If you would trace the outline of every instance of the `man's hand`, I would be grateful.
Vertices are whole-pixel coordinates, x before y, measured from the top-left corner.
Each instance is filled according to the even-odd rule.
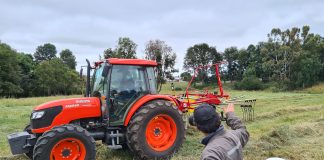
[[[224,114],[228,113],[229,112],[234,112],[234,104],[233,103],[229,103],[227,107],[223,107],[223,110]]]

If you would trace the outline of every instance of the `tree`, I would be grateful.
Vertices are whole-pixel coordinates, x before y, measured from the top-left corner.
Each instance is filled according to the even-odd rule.
[[[184,81],[190,81],[192,77],[190,73],[188,72],[184,72],[180,74],[181,79]]]
[[[262,79],[263,80],[264,80],[263,77],[262,62],[262,57],[260,53],[260,51],[261,45],[259,44],[255,45],[251,44],[247,47],[246,51],[247,51],[249,56],[250,56],[248,64],[249,65],[245,68],[254,68],[257,77],[263,78]]]
[[[76,66],[76,59],[72,52],[68,49],[64,49],[66,50],[62,50],[60,53],[60,57],[62,60],[64,64],[65,64],[71,69],[75,70]]]
[[[324,38],[321,38],[321,41],[319,45],[320,60],[321,62],[321,69],[320,73],[319,78],[321,81],[324,81]]]
[[[65,55],[69,55],[75,58],[72,54],[65,54],[69,50],[63,50],[61,56],[63,58],[51,58],[51,60],[43,60],[38,62],[40,63],[35,63],[32,54],[18,53],[8,45],[0,42],[0,97],[24,97],[46,95],[69,94],[76,94],[80,93],[81,86],[81,82],[78,73],[74,69],[70,69],[63,61],[63,59],[70,59]]]
[[[36,53],[35,51],[34,55],[36,62],[40,63],[42,61],[46,60],[50,60],[55,57],[57,52],[56,48],[53,44],[47,43],[46,44],[39,46],[36,48]]]
[[[176,55],[173,51],[171,47],[169,46],[163,41],[157,39],[155,40],[151,40],[148,42],[147,43],[145,49],[145,59],[155,60],[159,65],[158,65],[157,69],[159,74],[157,79],[160,85],[166,81],[166,78],[171,79],[173,79],[172,73],[175,72],[174,65],[175,65]],[[158,87],[160,87],[159,90],[161,89],[161,85]]]
[[[228,47],[230,48],[226,48],[224,52],[224,58],[227,62],[227,75],[229,79],[231,82],[235,80],[240,80],[239,67],[238,57],[239,55],[238,49],[235,47]]]
[[[79,76],[75,70],[72,70],[66,65],[64,63],[61,59],[57,58],[55,58],[49,61],[44,61],[37,66],[35,70],[35,73],[37,81],[37,86],[38,94],[41,95],[48,95],[46,96],[52,95],[65,94],[78,93],[80,88],[81,81],[79,77]]]
[[[290,78],[290,83],[288,84],[290,89],[301,88],[309,87],[316,83],[318,81],[321,68],[321,64],[319,58],[315,55],[309,52],[302,52],[294,62],[292,65],[292,70],[295,71],[291,73]]]
[[[27,97],[34,96],[34,90],[36,85],[35,82],[34,70],[36,66],[35,62],[33,61],[33,57],[31,54],[19,53],[18,56],[18,64],[20,67],[20,73],[19,75],[21,78],[20,84],[19,84],[22,89],[22,92],[17,96],[21,97]]]
[[[320,62],[320,67],[319,80],[324,81],[324,38],[319,35],[316,35],[312,33],[309,33],[310,27],[308,26],[304,26],[302,29],[303,33],[302,31],[302,46],[303,50],[306,50],[310,52],[315,55],[317,55]]]
[[[115,50],[116,58],[128,58],[132,59],[136,58],[136,52],[137,44],[133,42],[130,38],[126,37],[120,37],[118,41],[118,43]]]
[[[234,87],[235,89],[246,90],[259,90],[263,88],[262,83],[256,76],[255,68],[251,67],[252,68],[248,67],[244,72],[242,81],[238,82],[235,82]]]
[[[294,27],[290,29],[282,30],[278,28],[272,29],[268,36],[268,42],[260,42],[258,46],[260,55],[262,58],[261,62],[262,66],[262,72],[261,76],[263,80],[266,79],[277,83],[279,88],[282,90],[290,89],[303,88],[315,84],[321,76],[321,69],[323,65],[321,58],[321,54],[323,51],[321,45],[322,40],[320,36],[316,34],[310,33],[310,26],[303,26],[302,29]]]
[[[107,48],[109,49],[104,50],[104,58],[107,59],[112,58],[116,58],[117,56],[115,52],[115,50],[114,52],[111,48]]]
[[[204,66],[212,63],[216,63],[222,60],[221,56],[217,51],[215,47],[212,47],[205,43],[201,43],[203,44],[197,44],[193,46],[188,48],[185,56],[184,63],[184,69],[188,71],[193,71],[199,66]],[[208,78],[207,69],[202,69],[198,74],[198,78],[202,80],[203,83],[206,83]]]
[[[243,74],[246,69],[249,65],[251,61],[250,59],[251,57],[249,52],[247,52],[247,50],[243,48],[238,51],[238,55],[237,59],[238,63],[238,74],[236,78],[238,80],[242,80],[243,76]]]
[[[18,55],[15,50],[14,50],[8,45],[0,42],[0,92],[0,96],[9,97],[14,97],[16,96],[23,91],[19,84],[21,79],[19,75],[20,71],[20,68],[18,62]]]

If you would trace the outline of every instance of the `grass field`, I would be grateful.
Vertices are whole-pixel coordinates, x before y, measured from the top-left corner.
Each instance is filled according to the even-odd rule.
[[[257,98],[257,105],[255,109],[256,117],[254,121],[245,123],[250,133],[250,140],[244,150],[245,159],[265,159],[269,157],[281,157],[287,159],[324,159],[324,89],[323,85],[319,85],[321,86],[295,92],[285,93],[282,92],[276,93],[261,91],[239,91],[227,90],[231,97],[241,97],[244,99]],[[29,98],[17,99],[0,99],[0,155],[0,159],[17,160],[22,160],[27,159],[23,156],[11,156],[6,138],[6,134],[22,130],[29,120],[30,113],[33,107],[44,102],[56,99],[67,98],[69,97],[56,96],[58,97]],[[185,159],[199,159],[203,146],[199,143],[203,135],[196,131],[195,128],[189,127],[187,131],[185,143],[179,152],[172,158],[176,160]],[[132,159],[132,157],[127,151],[112,151],[108,149],[103,144],[97,143],[97,160],[114,159]],[[240,108],[236,105],[236,112],[238,116],[242,115]],[[169,93],[167,85],[162,91],[164,93]],[[174,84],[183,88],[184,84]]]

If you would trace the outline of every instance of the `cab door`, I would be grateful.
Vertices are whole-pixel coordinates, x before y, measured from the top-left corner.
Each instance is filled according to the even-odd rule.
[[[124,65],[114,65],[111,72],[110,79],[109,92],[108,90],[109,97],[109,101],[108,105],[110,124],[113,125],[123,124],[124,115],[130,106],[140,98],[149,93],[147,78],[147,73],[144,67],[140,66]]]

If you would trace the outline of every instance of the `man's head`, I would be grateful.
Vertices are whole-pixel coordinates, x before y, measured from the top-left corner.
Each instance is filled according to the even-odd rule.
[[[219,127],[221,123],[221,119],[219,115],[216,111],[215,108],[210,105],[206,104],[203,104],[199,106],[194,110],[193,120],[199,130],[203,132],[208,134],[209,133],[215,132]]]

